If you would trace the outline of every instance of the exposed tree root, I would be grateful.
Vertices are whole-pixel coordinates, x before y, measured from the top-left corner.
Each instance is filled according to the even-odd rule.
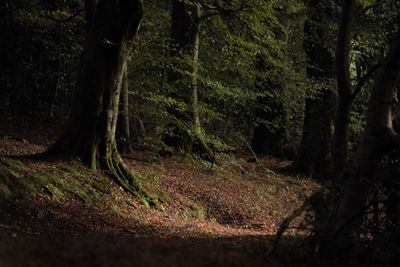
[[[58,156],[63,157],[64,154],[69,159],[73,158],[78,160],[89,167],[94,171],[101,170],[105,171],[113,180],[127,192],[138,198],[146,207],[155,206],[160,206],[159,199],[143,188],[141,181],[143,178],[136,174],[124,163],[117,150],[115,142],[108,141],[108,148],[105,156],[102,157],[98,155],[100,149],[96,146],[93,146],[90,152],[86,153],[82,150],[76,151],[74,146],[71,150],[65,150],[65,147],[61,146],[62,142],[59,141],[46,151],[38,156],[42,159],[47,159],[51,157]]]
[[[160,205],[159,200],[156,196],[154,196],[149,192],[142,187],[141,180],[142,180],[140,176],[136,174],[131,170],[125,164],[117,152],[113,151],[107,159],[106,165],[106,169],[110,174],[114,181],[120,186],[127,192],[135,196],[147,207]]]

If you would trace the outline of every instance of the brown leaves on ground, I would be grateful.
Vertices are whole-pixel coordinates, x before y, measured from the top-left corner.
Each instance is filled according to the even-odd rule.
[[[60,200],[44,195],[27,202],[17,200],[0,206],[0,239],[11,241],[12,246],[0,246],[0,263],[3,256],[14,246],[18,247],[22,240],[28,242],[36,236],[38,241],[49,254],[53,249],[62,247],[63,239],[74,237],[72,242],[74,250],[83,244],[75,240],[84,237],[87,246],[97,247],[98,251],[117,250],[126,251],[126,245],[139,252],[132,254],[141,260],[142,266],[190,266],[185,263],[185,251],[194,255],[199,261],[191,266],[207,266],[207,259],[215,265],[222,266],[261,266],[268,261],[264,258],[254,258],[254,252],[261,254],[265,251],[279,224],[290,212],[300,206],[304,199],[319,187],[317,183],[306,177],[299,175],[287,175],[279,170],[291,163],[267,156],[259,157],[259,163],[250,163],[246,161],[248,155],[218,155],[216,163],[210,171],[210,164],[188,158],[161,158],[155,153],[138,151],[124,156],[125,161],[133,170],[149,178],[145,183],[148,188],[157,188],[156,192],[161,198],[163,208],[147,209],[134,198],[109,181],[102,184],[106,186],[96,196],[95,201],[84,201],[73,196],[69,199]],[[18,156],[44,152],[47,144],[55,138],[42,125],[29,133],[19,130],[17,124],[0,130],[0,156]],[[54,180],[64,175],[61,167],[72,163],[63,162],[34,161],[20,158],[31,169],[54,170]],[[163,264],[143,264],[146,260],[142,253],[151,253],[155,258],[160,257],[155,251],[163,249],[174,255]],[[96,239],[107,237],[114,241],[122,237],[126,240],[112,248],[97,244]],[[55,247],[46,247],[47,235],[57,240]],[[109,180],[100,174],[94,174],[89,179]],[[148,238],[134,243],[131,238]],[[195,253],[187,247],[194,244]],[[214,251],[223,253],[222,259]],[[52,264],[59,265],[58,261],[52,260]],[[88,173],[87,169],[83,167],[82,173]],[[144,252],[143,246],[152,251]],[[182,252],[173,251],[174,247]],[[136,262],[129,256],[130,262]],[[5,257],[8,263],[13,261]],[[114,266],[106,263],[102,266]]]
[[[250,163],[240,157],[221,155],[218,160],[218,164],[211,171],[207,163],[181,158],[163,158],[159,159],[156,155],[144,152],[126,156],[125,160],[135,170],[148,176],[155,177],[158,186],[169,195],[164,205],[166,210],[162,214],[162,222],[170,225],[193,224],[193,232],[202,232],[218,236],[251,234],[252,235],[273,235],[276,231],[279,224],[291,211],[300,206],[306,196],[311,194],[318,186],[314,181],[302,176],[291,176],[280,174],[275,170],[287,166],[291,162],[278,160],[271,157],[260,157],[258,164]],[[157,220],[157,216],[153,216],[151,220]],[[149,158],[155,159],[149,163]]]

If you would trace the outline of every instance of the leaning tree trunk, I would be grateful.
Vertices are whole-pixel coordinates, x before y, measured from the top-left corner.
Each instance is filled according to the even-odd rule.
[[[305,106],[305,113],[302,138],[298,153],[292,166],[297,170],[311,176],[322,179],[327,177],[331,168],[331,162],[330,157],[333,119],[335,94],[330,87],[330,81],[334,79],[333,59],[332,55],[321,39],[325,30],[316,16],[321,16],[321,14],[315,10],[315,3],[310,3],[309,8],[310,15],[305,24],[304,32],[305,34],[304,43],[308,64],[306,71],[308,78],[315,82],[322,82],[326,83],[316,97],[306,99]]]
[[[202,158],[211,161],[213,160],[213,155],[205,140],[200,121],[198,105],[198,78],[199,44],[200,44],[199,35],[200,5],[196,4],[191,4],[176,0],[173,3],[171,33],[171,56],[176,60],[177,64],[168,73],[168,81],[175,89],[171,95],[187,105],[185,112],[178,108],[170,107],[168,111],[173,116],[176,123],[173,127],[172,136],[166,136],[164,140],[166,144],[172,147],[177,151],[181,151],[185,153],[193,153],[197,154]],[[185,63],[188,57],[191,63]],[[191,73],[187,76],[183,73]]]
[[[101,169],[108,171],[115,180],[119,184],[126,190],[140,197],[144,203],[148,202],[137,178],[127,167],[123,162],[117,150],[116,140],[115,136],[117,123],[119,102],[122,80],[132,42],[138,30],[143,13],[143,0],[122,0],[118,1],[104,0],[86,0],[85,4],[86,18],[86,34],[85,53],[82,61],[77,90],[75,94],[72,108],[68,124],[63,133],[54,145],[49,148],[48,154],[57,154],[74,158],[78,158],[94,170]]]
[[[342,177],[334,181],[333,185],[328,195],[329,199],[324,204],[326,213],[317,231],[318,244],[320,248],[322,255],[327,256],[332,255],[339,249],[343,250],[347,244],[350,248],[358,238],[367,201],[369,196],[371,187],[375,181],[375,176],[378,165],[385,153],[400,148],[400,136],[393,130],[392,121],[392,106],[394,98],[394,93],[400,82],[400,30],[396,35],[388,55],[385,59],[374,80],[373,91],[371,97],[367,115],[367,121],[364,133],[360,143],[358,147],[353,166],[350,166]]]

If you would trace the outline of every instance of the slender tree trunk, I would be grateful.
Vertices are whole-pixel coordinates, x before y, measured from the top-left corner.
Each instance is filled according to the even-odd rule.
[[[138,179],[127,167],[123,162],[118,152],[115,136],[118,116],[118,110],[122,80],[132,42],[138,30],[143,12],[143,0],[122,0],[118,1],[104,0],[86,0],[85,4],[86,16],[86,39],[84,59],[82,61],[77,91],[74,97],[73,105],[67,127],[54,145],[49,148],[46,154],[57,154],[74,158],[78,158],[93,169],[103,169],[108,171],[116,181],[126,190],[142,198],[143,202],[147,203]]]
[[[120,97],[119,112],[117,126],[117,145],[119,153],[126,153],[131,152],[130,145],[130,126],[129,119],[130,121],[129,106],[129,91],[127,71],[127,66],[124,71]]]
[[[178,109],[170,108],[169,113],[175,117],[177,123],[174,127],[172,136],[164,138],[166,144],[185,153],[195,153],[204,159],[211,161],[213,157],[212,153],[207,144],[201,128],[198,106],[198,61],[200,41],[199,36],[199,21],[201,13],[199,5],[186,3],[181,1],[175,0],[173,3],[171,33],[172,44],[171,51],[171,56],[176,58],[179,63],[173,69],[168,72],[168,82],[175,87],[178,91],[172,95],[182,102],[187,104],[187,110],[183,112]],[[189,58],[190,62],[189,67],[183,62]],[[181,73],[186,72],[192,73],[188,77]]]
[[[336,50],[336,72],[338,92],[338,104],[337,104],[334,128],[333,157],[333,172],[334,178],[344,170],[347,160],[348,148],[348,132],[350,121],[350,113],[353,101],[352,88],[350,70],[350,49],[353,11],[355,4],[355,0],[348,0],[346,1],[342,1],[342,16],[339,27],[339,31]]]

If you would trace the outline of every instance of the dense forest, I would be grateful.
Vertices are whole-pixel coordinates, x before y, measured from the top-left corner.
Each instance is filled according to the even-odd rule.
[[[312,265],[393,266],[400,260],[400,135],[400,104],[398,98],[400,79],[400,0],[231,0],[2,0],[0,4],[0,197],[0,265],[9,266],[55,266],[133,266],[308,266]],[[54,246],[62,251],[68,243],[75,245],[60,258],[48,240],[57,240]],[[40,249],[18,256],[10,251],[28,250],[35,242]],[[98,247],[105,237],[114,240],[112,245]],[[118,239],[146,237],[149,241],[122,241]],[[130,250],[135,250],[135,261],[127,256]],[[73,258],[76,250],[82,250],[79,258]],[[196,228],[195,233],[185,232],[187,228]],[[117,263],[118,253],[125,261]]]

